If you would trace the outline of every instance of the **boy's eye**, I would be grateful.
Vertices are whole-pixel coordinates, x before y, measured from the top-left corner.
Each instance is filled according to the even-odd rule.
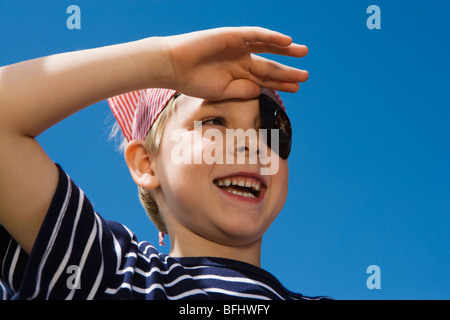
[[[208,119],[202,120],[202,125],[217,125],[221,126],[225,125],[225,121],[224,118],[220,117],[213,117]]]

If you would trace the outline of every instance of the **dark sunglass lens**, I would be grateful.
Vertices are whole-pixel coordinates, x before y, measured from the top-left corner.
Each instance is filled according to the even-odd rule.
[[[270,149],[271,145],[271,129],[279,129],[279,150],[278,155],[283,159],[287,159],[290,153],[292,136],[292,130],[291,125],[289,119],[287,115],[282,108],[268,97],[264,95],[260,95],[260,113],[262,125],[262,129],[267,129],[267,144]]]

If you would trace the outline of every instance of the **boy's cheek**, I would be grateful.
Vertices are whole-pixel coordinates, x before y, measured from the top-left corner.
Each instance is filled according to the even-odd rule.
[[[288,160],[283,160],[280,158],[278,170],[277,174],[274,175],[272,180],[281,195],[283,195],[283,205],[286,200],[288,191],[289,177],[289,173]]]

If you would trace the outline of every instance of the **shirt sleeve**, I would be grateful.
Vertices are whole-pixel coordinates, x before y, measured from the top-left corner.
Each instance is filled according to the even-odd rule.
[[[109,224],[95,212],[93,206],[84,193],[61,168],[58,164],[59,174],[59,179],[57,188],[51,204],[40,230],[30,255],[27,255],[1,225],[0,228],[0,299],[94,299],[104,292],[117,271],[121,259],[120,255],[130,238],[125,228],[119,224]],[[126,234],[121,239],[121,233]]]

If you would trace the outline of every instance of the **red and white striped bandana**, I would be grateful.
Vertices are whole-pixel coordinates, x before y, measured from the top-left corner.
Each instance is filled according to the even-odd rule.
[[[154,122],[172,97],[178,92],[174,90],[168,89],[151,88],[130,92],[109,98],[108,102],[112,111],[120,126],[124,135],[128,142],[135,140],[144,140]],[[261,88],[261,93],[268,96],[282,108],[285,109],[282,99],[276,91],[271,89]]]

